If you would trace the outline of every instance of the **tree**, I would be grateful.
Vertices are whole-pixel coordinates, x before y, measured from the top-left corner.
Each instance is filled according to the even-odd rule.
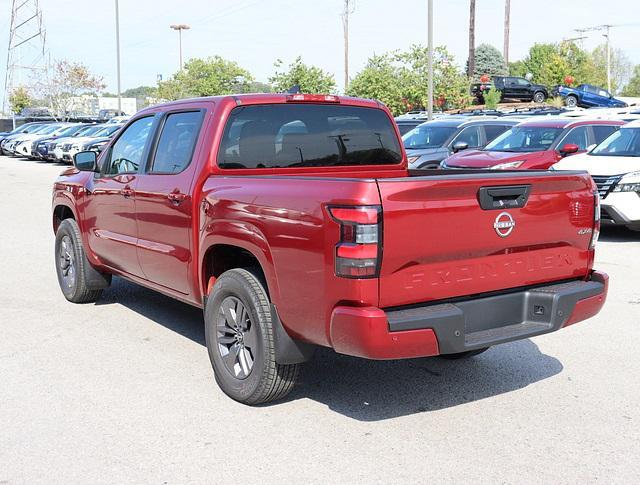
[[[485,74],[492,76],[508,75],[508,68],[501,52],[495,47],[489,44],[483,43],[478,46],[475,50],[475,69],[472,75],[476,79]]]
[[[69,112],[76,101],[73,99],[86,94],[95,95],[105,88],[102,77],[94,76],[84,64],[77,62],[72,62],[64,60],[54,62],[52,75],[38,84],[36,89],[39,95],[47,100],[55,117],[62,119],[67,119]]]
[[[320,94],[328,94],[336,92],[336,83],[333,75],[315,66],[309,66],[304,64],[301,57],[297,57],[288,67],[287,71],[278,71],[283,65],[283,61],[279,59],[273,64],[277,72],[268,80],[273,86],[275,92],[287,92],[292,86],[299,85],[301,93]]]
[[[428,49],[419,45],[415,45],[405,52],[396,51],[370,58],[364,70],[357,74],[350,84],[347,94],[363,97],[378,99],[386,104],[395,115],[400,114],[412,109],[424,109],[428,101],[427,85],[428,73]],[[468,78],[456,68],[453,56],[443,47],[435,47],[433,65],[434,71],[434,100],[436,105],[443,109],[466,107],[470,102]]]
[[[248,88],[253,81],[252,75],[235,62],[227,60],[219,56],[215,56],[204,59],[194,58],[186,62],[183,70],[176,72],[170,80],[158,82],[157,94],[159,98],[172,100],[190,97],[221,95],[247,92]]]
[[[633,71],[633,74],[627,85],[626,85],[622,91],[622,96],[636,97],[640,97],[640,65],[636,65]]]
[[[9,98],[9,102],[12,112],[17,114],[21,112],[24,108],[28,107],[32,104],[32,100],[30,95],[26,88],[22,87],[18,87],[12,91]]]
[[[616,93],[620,87],[629,79],[632,70],[632,66],[628,58],[621,49],[611,49],[610,57],[611,75],[611,87],[612,93]],[[594,71],[597,75],[597,81],[592,83],[606,88],[607,84],[607,79],[606,75],[607,69],[606,56],[606,43],[598,46],[591,52],[591,56],[594,67]]]
[[[592,83],[594,78],[595,70],[591,57],[587,52],[579,48],[574,42],[565,41],[558,44],[535,44],[530,48],[528,56],[521,61],[509,64],[509,70],[512,75],[523,76],[531,72],[533,81],[540,84],[551,86],[563,83],[566,76],[570,75],[574,77],[577,83]]]
[[[122,92],[122,97],[137,98],[157,97],[157,87],[149,86],[139,86],[134,88],[130,88]]]
[[[396,115],[403,113],[410,109],[409,103],[405,96],[405,89],[402,83],[402,75],[398,67],[394,63],[393,57],[387,54],[378,56],[375,55],[368,60],[365,68],[361,71],[351,80],[346,94],[354,96],[372,99],[376,99],[382,102]]]

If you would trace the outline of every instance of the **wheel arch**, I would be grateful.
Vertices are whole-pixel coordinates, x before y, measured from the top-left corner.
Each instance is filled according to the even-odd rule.
[[[75,209],[72,205],[63,202],[59,202],[54,205],[52,213],[52,223],[54,235],[62,221],[69,218],[74,219],[79,225],[79,221]]]

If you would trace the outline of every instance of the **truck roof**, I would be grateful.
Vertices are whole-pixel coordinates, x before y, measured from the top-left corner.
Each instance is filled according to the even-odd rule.
[[[356,106],[376,108],[381,108],[385,106],[382,103],[374,100],[345,96],[341,96],[326,94],[299,94],[277,93],[254,93],[250,94],[238,94],[191,98],[182,99],[152,106],[141,111],[138,113],[152,112],[160,108],[177,105],[192,104],[197,104],[205,102],[233,102],[239,105],[246,104],[273,104],[291,102],[293,97],[302,97],[298,99],[292,101],[324,104],[331,104]]]

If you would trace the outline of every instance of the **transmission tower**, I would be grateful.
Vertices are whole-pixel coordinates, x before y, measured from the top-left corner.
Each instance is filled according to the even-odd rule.
[[[46,35],[39,0],[11,0],[11,15],[3,100],[2,111],[6,113],[9,108],[9,97],[14,89],[21,86],[28,88],[33,86],[36,81],[47,74],[48,61],[45,47]]]

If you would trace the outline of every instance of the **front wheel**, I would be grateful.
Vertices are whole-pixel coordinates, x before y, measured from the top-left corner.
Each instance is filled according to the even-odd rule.
[[[87,277],[88,271],[97,271],[90,267],[84,251],[78,225],[74,219],[65,219],[60,224],[56,232],[55,249],[56,270],[60,287],[66,299],[75,303],[82,303],[95,302],[101,295],[102,289],[91,288]]]
[[[565,102],[566,106],[569,107],[576,107],[578,103],[577,98],[577,97],[570,95],[566,97]]]
[[[540,91],[534,93],[533,100],[536,103],[544,103],[544,102],[546,99],[546,97],[544,93]]]
[[[205,340],[217,383],[230,398],[245,404],[254,405],[268,402],[283,398],[292,390],[298,377],[300,368],[298,364],[284,365],[278,364],[275,359],[274,331],[270,303],[265,287],[254,272],[244,269],[233,269],[224,273],[217,279],[205,309]]]

